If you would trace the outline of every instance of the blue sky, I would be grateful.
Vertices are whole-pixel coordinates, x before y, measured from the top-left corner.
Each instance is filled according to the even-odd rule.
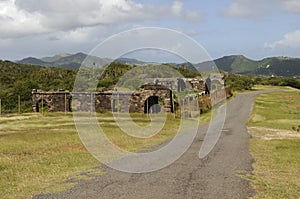
[[[241,54],[253,59],[260,59],[271,56],[281,56],[300,57],[300,0],[218,0],[203,1],[189,0],[167,0],[163,1],[155,0],[68,0],[61,1],[48,0],[0,0],[0,59],[15,60],[30,56],[38,57],[49,56],[64,52],[72,53],[81,52],[88,53],[97,45],[111,35],[137,27],[159,27],[173,29],[184,33],[194,39],[205,48],[211,57],[216,58],[228,55]]]

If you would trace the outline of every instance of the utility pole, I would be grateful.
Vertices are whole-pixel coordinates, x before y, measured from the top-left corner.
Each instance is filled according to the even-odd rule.
[[[0,117],[2,113],[2,100],[0,98]]]

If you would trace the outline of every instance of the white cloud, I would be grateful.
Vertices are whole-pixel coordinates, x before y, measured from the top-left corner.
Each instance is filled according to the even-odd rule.
[[[1,1],[0,2],[0,19],[1,27],[0,36],[4,37],[15,37],[15,36],[31,34],[32,32],[37,33],[41,33],[47,30],[45,29],[47,28],[42,27],[40,23],[39,22],[40,17],[41,19],[41,15],[37,13],[31,13],[20,10],[15,6],[15,1],[13,0],[3,0]]]
[[[281,3],[283,7],[283,9],[289,12],[297,14],[300,14],[300,1],[298,0],[284,0],[286,1],[282,1]]]
[[[226,17],[241,18],[256,18],[261,16],[266,15],[271,12],[275,12],[278,8],[277,12],[280,11],[285,11],[289,13],[296,14],[300,14],[300,0],[231,0],[231,3],[223,10],[222,15]]]
[[[272,43],[266,43],[265,46],[266,48],[277,49],[275,48],[287,47],[296,48],[300,48],[300,30],[296,30],[298,31],[291,32],[284,35],[284,38],[278,41],[276,41]]]
[[[171,5],[152,6],[152,5],[137,3],[132,0],[65,0],[61,1],[53,0],[0,0],[0,20],[1,26],[6,28],[0,30],[0,37],[9,38],[24,36],[32,34],[46,33],[58,31],[66,31],[75,30],[78,28],[105,25],[117,24],[150,20],[158,20],[162,18],[170,18],[174,17],[183,20],[192,22],[199,21],[203,18],[201,16],[198,12],[195,12],[184,10],[182,1],[177,0]]]
[[[171,8],[173,13],[178,16],[181,16],[182,15],[182,11],[183,3],[181,1],[175,0],[173,3],[172,8]]]
[[[265,1],[245,0],[234,0],[228,7],[223,10],[222,15],[226,17],[239,18],[255,18],[260,16],[266,13],[267,7],[265,3],[267,3]]]
[[[185,20],[191,22],[198,22],[202,21],[203,17],[200,13],[193,11],[188,11],[183,9],[183,2],[180,0],[174,0],[172,5],[171,10],[175,17],[177,17]]]

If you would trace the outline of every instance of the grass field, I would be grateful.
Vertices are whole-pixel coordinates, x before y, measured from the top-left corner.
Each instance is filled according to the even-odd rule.
[[[1,198],[9,199],[12,198],[29,198],[34,194],[50,192],[58,192],[75,185],[70,183],[80,179],[88,179],[104,173],[97,167],[100,163],[93,157],[88,152],[83,145],[76,130],[72,114],[56,113],[45,113],[44,115],[38,114],[5,115],[0,116],[0,192]],[[121,147],[130,151],[134,151],[146,149],[158,143],[171,138],[176,134],[180,119],[175,119],[173,115],[168,115],[166,124],[162,130],[156,135],[148,139],[142,139],[134,138],[123,133],[113,119],[112,114],[107,113],[105,114],[97,114],[97,118],[101,127],[113,143]],[[150,120],[145,114],[132,114],[131,116],[136,123],[141,126],[145,126],[149,124]],[[201,123],[210,121],[211,114],[209,113],[201,116]]]
[[[84,148],[76,132],[72,117],[71,115],[57,114],[48,114],[44,116],[36,114],[24,114],[20,116],[14,115],[0,117],[0,187],[1,197],[6,198],[30,198],[31,195],[40,191],[59,191],[64,188],[71,186],[71,184],[58,184],[72,176],[75,176],[78,172],[90,169],[98,164],[98,163]]]
[[[253,198],[276,198],[280,199],[285,198],[300,198],[300,132],[296,131],[300,123],[300,90],[288,89],[284,92],[279,92],[264,94],[257,96],[253,112],[251,118],[248,123],[250,133],[253,135],[250,143],[251,147],[251,152],[255,160],[253,165],[254,169],[253,175],[248,175],[247,178],[250,179],[257,193],[257,195]]]

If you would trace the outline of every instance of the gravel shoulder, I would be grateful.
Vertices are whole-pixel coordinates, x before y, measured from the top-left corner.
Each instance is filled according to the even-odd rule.
[[[227,106],[225,122],[221,136],[213,150],[203,159],[198,159],[199,150],[203,142],[204,135],[208,128],[207,124],[199,127],[197,136],[189,149],[175,162],[171,165],[158,171],[144,174],[130,174],[117,171],[101,165],[100,168],[105,171],[105,175],[99,176],[92,180],[83,181],[79,181],[76,186],[62,193],[56,194],[43,194],[34,196],[34,198],[118,198],[181,198],[203,198],[207,199],[214,198],[249,198],[255,194],[248,181],[238,175],[251,172],[253,160],[249,151],[249,142],[250,136],[247,131],[246,124],[252,110],[254,100],[254,96],[264,92],[251,92],[238,95],[229,102]]]

